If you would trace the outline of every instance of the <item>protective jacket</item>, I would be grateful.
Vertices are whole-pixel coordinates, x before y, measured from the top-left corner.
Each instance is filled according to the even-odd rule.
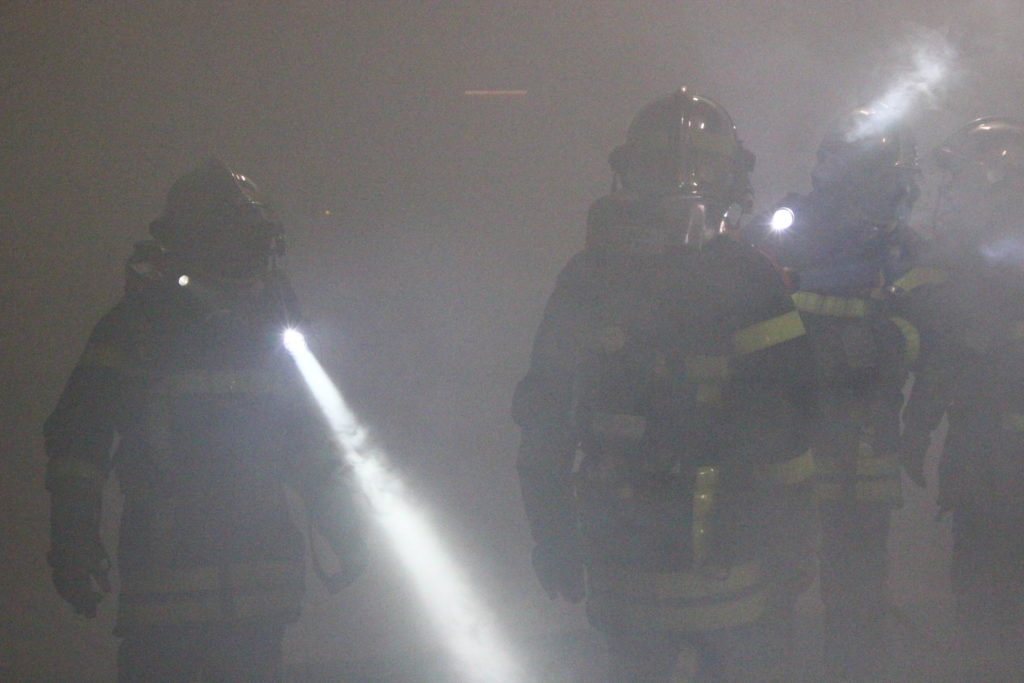
[[[588,615],[597,628],[613,631],[705,632],[754,622],[765,609],[765,589],[759,553],[759,512],[770,487],[805,480],[812,468],[803,427],[809,400],[804,329],[778,273],[761,254],[729,238],[719,237],[700,249],[654,248],[639,235],[613,236],[610,243],[594,240],[564,268],[549,300],[534,345],[530,370],[517,389],[513,415],[524,432],[518,465],[526,510],[537,545],[582,546],[587,566]]]
[[[904,415],[906,445],[924,452],[944,413],[949,420],[940,470],[939,503],[942,510],[952,510],[956,518],[953,576],[955,589],[963,589],[980,566],[994,563],[1017,568],[1019,580],[1024,578],[1024,536],[1019,532],[1024,522],[1024,381],[1024,317],[1020,308],[1024,298],[1024,281],[1017,274],[1000,273],[983,263],[980,257],[950,268],[949,281],[931,288],[910,302],[935,344],[922,358]]]
[[[806,328],[816,372],[818,410],[811,435],[816,465],[815,489],[821,526],[820,582],[825,611],[825,656],[827,677],[846,680],[880,680],[889,677],[885,635],[887,543],[892,509],[901,503],[899,450],[902,391],[920,344],[918,328],[896,307],[899,286],[909,286],[917,274],[898,281],[900,262],[891,252],[895,236],[884,228],[856,220],[846,221],[827,195],[815,194],[787,202],[795,207],[796,222],[778,241],[780,260],[796,269],[797,289],[792,297]]]
[[[242,284],[227,299],[195,282],[185,286],[156,272],[146,258],[137,254],[131,265],[129,286],[123,299],[97,323],[53,413],[46,422],[47,485],[54,502],[53,526],[55,554],[69,535],[96,534],[103,486],[112,469],[124,496],[118,559],[121,583],[117,629],[121,634],[160,624],[251,619],[292,621],[298,615],[304,578],[302,536],[289,519],[284,483],[293,483],[316,513],[337,505],[338,465],[281,340],[282,329],[298,320],[294,297],[281,274]],[[354,540],[358,535],[352,514],[335,523]]]

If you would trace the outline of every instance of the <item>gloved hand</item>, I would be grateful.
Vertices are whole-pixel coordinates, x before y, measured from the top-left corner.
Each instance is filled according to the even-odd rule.
[[[48,562],[52,569],[52,581],[59,595],[73,607],[76,613],[91,618],[96,616],[97,606],[111,589],[109,580],[110,560],[101,542],[97,539],[88,540],[69,538],[55,543],[47,556]]]
[[[560,596],[572,603],[579,603],[585,594],[583,562],[578,546],[574,544],[539,543],[533,548],[532,561],[534,571],[549,598],[553,600]]]
[[[329,592],[335,594],[353,583],[366,570],[368,563],[368,556],[367,545],[364,538],[360,537],[346,539],[343,543],[331,542],[332,549],[337,559],[339,569],[329,574],[318,570],[318,574]]]
[[[924,471],[926,454],[930,445],[930,434],[918,432],[904,432],[900,441],[900,462],[903,469],[911,481],[920,488],[926,488],[927,483]]]

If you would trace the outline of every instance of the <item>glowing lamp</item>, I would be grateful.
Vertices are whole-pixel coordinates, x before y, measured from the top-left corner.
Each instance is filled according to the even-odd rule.
[[[770,228],[773,232],[783,232],[793,225],[795,218],[793,210],[787,207],[781,207],[776,210],[772,216],[769,224]]]

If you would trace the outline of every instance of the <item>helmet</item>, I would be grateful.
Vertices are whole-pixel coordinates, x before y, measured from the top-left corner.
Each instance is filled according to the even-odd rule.
[[[988,117],[977,119],[960,128],[932,153],[938,167],[964,179],[962,174],[976,173],[988,183],[995,184],[1013,177],[1024,176],[1024,121],[1009,118]]]
[[[911,209],[919,194],[916,180],[919,170],[913,136],[896,118],[890,110],[861,108],[851,112],[830,127],[819,146],[816,165],[812,173],[812,185],[817,193],[831,197],[840,204],[846,221],[868,223],[881,227],[907,222]]]
[[[1009,118],[987,117],[977,119],[960,128],[932,153],[935,164],[948,173],[947,181],[941,189],[935,211],[936,233],[953,252],[965,249],[978,253],[991,263],[1019,267],[1024,263],[1024,228],[1021,224],[1021,217],[1024,213],[1024,121]]]
[[[645,201],[676,206],[681,214],[680,221],[691,228],[697,223],[690,215],[700,207],[702,228],[713,233],[720,229],[726,213],[733,203],[747,210],[753,203],[748,174],[753,168],[754,156],[741,145],[731,118],[723,107],[710,99],[692,94],[684,87],[648,104],[636,115],[628,129],[625,144],[613,150],[609,160],[618,183]],[[682,239],[687,242],[695,236],[688,233]]]
[[[256,185],[247,177],[233,171],[220,160],[212,159],[178,179],[169,190],[164,211],[150,226],[150,232],[160,245],[202,274],[218,278],[239,279],[250,278],[265,272],[272,256],[283,252],[283,232],[280,224],[272,220],[266,207],[259,200]]]

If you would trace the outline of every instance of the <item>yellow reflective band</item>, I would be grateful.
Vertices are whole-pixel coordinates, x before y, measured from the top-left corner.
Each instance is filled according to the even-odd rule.
[[[1024,414],[1006,413],[1001,416],[1001,429],[1005,431],[1018,432],[1024,432]]]
[[[893,284],[893,286],[904,291],[910,291],[920,286],[940,284],[948,281],[949,277],[945,271],[939,269],[927,267],[915,267],[899,278]]]
[[[863,299],[839,297],[826,295],[822,295],[811,292],[800,291],[790,295],[797,309],[803,312],[819,315],[837,317],[848,317],[852,318],[863,317],[867,314],[869,302]]]
[[[894,316],[890,316],[890,320],[898,327],[904,338],[905,342],[905,356],[908,363],[914,363],[918,359],[920,348],[920,334],[917,328],[910,322],[902,317]]]
[[[79,367],[108,368],[124,372],[129,363],[128,355],[121,349],[113,345],[98,343],[88,343],[78,363]]]
[[[801,484],[809,480],[816,472],[813,450],[809,449],[802,454],[787,460],[769,465],[764,470],[765,474],[772,482],[786,486],[793,486]]]
[[[604,621],[627,625],[634,628],[686,632],[707,631],[754,622],[764,613],[766,602],[765,590],[761,582],[760,566],[755,562],[723,570],[721,577],[695,572],[652,572],[632,567],[610,566],[594,566],[587,569],[588,597],[588,612],[593,613],[599,623]]]
[[[724,380],[730,376],[729,356],[713,356],[697,355],[684,358],[684,365],[687,378],[694,381],[719,379]]]
[[[718,470],[714,467],[699,467],[695,477],[693,503],[693,524],[692,535],[694,564],[698,566],[707,560],[708,530],[708,519],[714,506],[718,482]]]
[[[854,476],[858,479],[864,479],[873,480],[881,478],[899,478],[899,466],[897,461],[894,457],[884,456],[875,456],[870,444],[862,443],[857,456]],[[837,459],[828,457],[816,457],[814,461],[815,465],[815,471],[820,480],[845,480],[849,475],[841,469]]]
[[[71,480],[79,484],[84,484],[93,489],[102,490],[107,477],[101,468],[90,462],[81,458],[60,456],[50,459],[47,463],[47,477],[49,481]]]
[[[733,335],[733,347],[736,353],[744,355],[758,351],[796,338],[806,333],[798,311],[794,310],[781,315],[750,326]]]

